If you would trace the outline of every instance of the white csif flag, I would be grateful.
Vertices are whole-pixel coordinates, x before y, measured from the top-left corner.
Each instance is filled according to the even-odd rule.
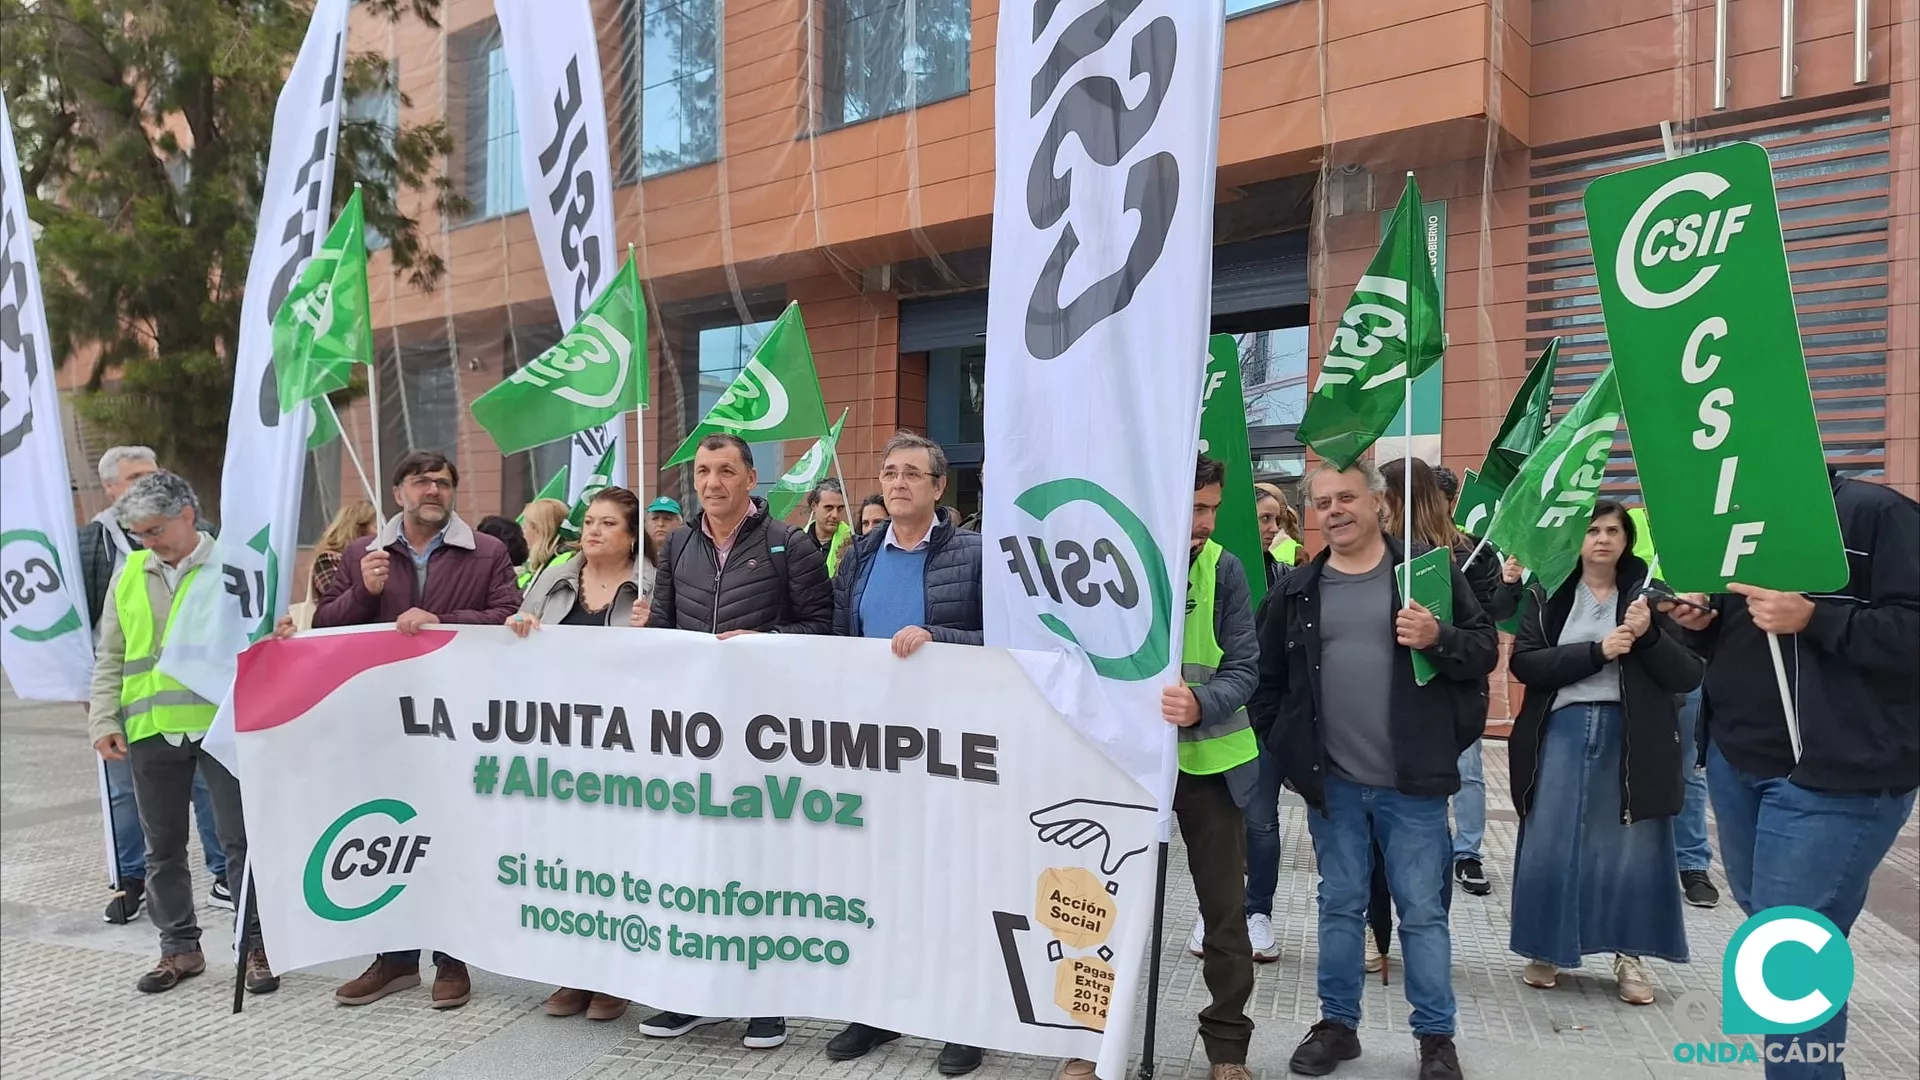
[[[330,226],[349,0],[318,0],[304,42],[277,102],[271,147],[243,303],[218,524],[221,528],[217,562],[196,573],[183,598],[160,668],[209,700],[223,702],[229,697],[238,653],[269,632],[287,606],[298,553],[298,524],[312,411],[304,402],[295,412],[281,413],[272,360],[273,315]],[[237,774],[229,709],[225,707],[204,745]]]
[[[611,160],[599,50],[590,0],[496,0],[502,47],[514,93],[528,211],[561,326],[570,330],[620,266],[615,252]],[[623,486],[628,475],[624,416],[577,434],[571,441],[569,502],[577,499],[609,446],[613,451],[612,475]],[[654,487],[644,472],[644,453],[639,453],[641,491]]]
[[[86,702],[93,660],[89,616],[79,565],[76,529],[54,363],[16,149],[4,101],[0,99],[0,494],[0,652],[8,678],[19,697],[34,699]]]
[[[1179,684],[1194,471],[1206,350],[1223,22],[1222,7],[1185,0],[1003,4],[997,44],[997,171],[987,347],[984,520],[992,528],[984,587],[986,644],[1022,650],[1075,650],[1086,657],[1078,683],[1034,674],[1062,715],[1169,808],[1177,764],[1174,731],[1160,716],[1161,688]],[[1114,1000],[1098,1064],[1101,1077],[1123,1076],[1134,1002]],[[1119,963],[1138,965],[1141,952],[1121,950]],[[1121,987],[1139,985],[1122,969]]]

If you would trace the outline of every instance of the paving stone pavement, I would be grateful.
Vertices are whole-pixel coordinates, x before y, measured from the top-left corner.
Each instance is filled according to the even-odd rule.
[[[821,1051],[839,1025],[793,1020],[787,1046],[767,1053],[739,1048],[740,1025],[721,1025],[669,1042],[644,1039],[633,1028],[641,1007],[612,1025],[547,1018],[538,1008],[549,988],[476,971],[473,1003],[452,1012],[432,1012],[422,989],[353,1011],[334,1005],[330,990],[362,968],[365,958],[287,975],[279,994],[249,1000],[242,1016],[229,1015],[231,973],[216,968],[165,995],[141,996],[132,986],[157,952],[150,922],[112,928],[99,920],[106,899],[98,792],[78,706],[22,703],[0,689],[0,1076],[8,1080],[301,1080],[416,1077],[431,1080],[808,1077],[823,1080],[891,1080],[932,1076],[937,1045],[905,1038],[853,1063],[829,1063]],[[1604,957],[1565,977],[1551,993],[1532,990],[1518,980],[1519,963],[1507,950],[1509,877],[1516,840],[1503,744],[1489,742],[1486,757],[1489,815],[1484,861],[1495,888],[1485,899],[1458,894],[1453,905],[1454,974],[1463,1065],[1475,1077],[1565,1075],[1588,1080],[1662,1080],[1759,1074],[1757,1069],[1675,1063],[1677,995],[1691,990],[1719,1000],[1720,956],[1741,918],[1730,898],[1714,910],[1686,909],[1693,964],[1649,963],[1660,1003],[1639,1009],[1617,1001]],[[1911,820],[1875,880],[1868,907],[1850,936],[1859,965],[1852,1001],[1848,1075],[1860,1079],[1920,1077],[1920,826]],[[1283,856],[1274,920],[1284,959],[1261,968],[1250,1012],[1257,1026],[1250,1065],[1257,1078],[1285,1077],[1286,1056],[1316,1015],[1313,860],[1301,803],[1289,796],[1282,812]],[[1193,1017],[1207,998],[1198,963],[1183,951],[1195,905],[1177,843],[1172,855],[1156,1075],[1167,1080],[1208,1075]],[[1414,1077],[1415,1059],[1396,967],[1394,985],[1367,982],[1362,1057],[1338,1073],[1353,1080]],[[977,1076],[994,1080],[1044,1080],[1055,1063],[991,1052]],[[210,959],[224,955],[233,917],[202,906]],[[210,885],[196,856],[197,889]]]

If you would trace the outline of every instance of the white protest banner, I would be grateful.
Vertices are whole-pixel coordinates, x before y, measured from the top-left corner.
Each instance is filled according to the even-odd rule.
[[[333,182],[343,86],[348,0],[318,0],[304,42],[278,99],[258,221],[243,301],[218,521],[221,528],[217,563],[195,573],[182,598],[160,662],[161,669],[210,701],[221,702],[231,689],[236,654],[269,631],[287,607],[298,550],[298,528],[312,408],[303,401],[293,412],[282,412],[272,357],[273,317],[331,224]],[[224,745],[224,736],[211,736],[209,749]]]
[[[615,252],[611,158],[599,50],[590,0],[496,0],[502,48],[513,88],[529,216],[562,329],[571,330],[620,265]],[[625,416],[581,432],[571,440],[571,502],[608,448],[614,451],[613,475],[622,487],[628,482]],[[641,491],[652,490],[642,459]]]
[[[886,642],[769,635],[727,641],[685,632],[552,626],[519,640],[504,628],[324,631],[260,644],[243,656],[235,693],[253,872],[269,953],[286,969],[396,948],[437,947],[488,971],[630,997],[661,1007],[712,1015],[796,1015],[863,1022],[926,1037],[1026,1053],[1094,1058],[1118,1003],[1132,1001],[1154,908],[1156,813],[1149,794],[1066,723],[1022,672],[1022,661],[1005,651],[931,644],[903,662]],[[1041,670],[1073,659],[1055,654],[1023,658]]]
[[[64,442],[54,360],[12,128],[4,102],[0,100],[0,493],[0,628],[4,628],[4,659],[8,678],[19,697],[83,702],[87,699],[93,657],[86,598],[80,574],[75,515]]]

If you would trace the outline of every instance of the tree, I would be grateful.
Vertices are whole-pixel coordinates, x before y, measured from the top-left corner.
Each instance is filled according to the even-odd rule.
[[[276,98],[300,46],[312,12],[308,0],[0,0],[0,83],[12,115],[30,216],[44,228],[36,245],[58,359],[89,349],[99,356],[80,410],[118,441],[148,444],[211,499],[218,493],[242,299],[270,144]],[[428,192],[441,214],[464,213],[464,201],[437,167],[452,145],[445,121],[400,127],[386,111],[354,107],[397,92],[385,56],[350,55],[334,195],[336,211],[360,182],[369,227],[387,238],[394,271],[422,289],[433,286],[445,268],[399,200],[403,192]],[[367,0],[359,9],[389,21],[409,16],[436,26],[441,0]]]

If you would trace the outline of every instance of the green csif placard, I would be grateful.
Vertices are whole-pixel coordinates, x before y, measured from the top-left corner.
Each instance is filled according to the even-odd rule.
[[[1209,340],[1205,381],[1203,385],[1199,452],[1226,465],[1223,495],[1213,538],[1243,563],[1252,592],[1252,603],[1256,608],[1266,594],[1265,564],[1260,544],[1238,343],[1231,335],[1213,335]]]
[[[1662,575],[1678,590],[1716,592],[1732,581],[1786,591],[1829,591],[1845,585],[1848,572],[1802,349],[1769,158],[1758,144],[1740,143],[1596,179],[1587,189],[1585,200],[1606,330],[1624,414],[1649,515],[1659,522]]]

